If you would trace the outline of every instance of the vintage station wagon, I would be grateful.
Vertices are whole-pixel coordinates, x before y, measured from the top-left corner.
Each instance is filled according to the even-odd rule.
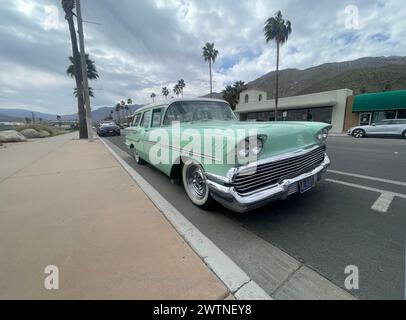
[[[140,164],[148,162],[172,178],[181,178],[187,195],[194,204],[205,209],[215,200],[233,211],[244,212],[257,208],[277,199],[284,199],[293,194],[306,192],[314,187],[330,164],[326,151],[325,141],[332,126],[325,123],[309,122],[239,122],[226,101],[211,99],[180,99],[150,105],[137,110],[130,127],[126,129],[126,146],[131,150],[136,162]]]

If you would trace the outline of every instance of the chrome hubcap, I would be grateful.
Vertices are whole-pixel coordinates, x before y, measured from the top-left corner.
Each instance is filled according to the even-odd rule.
[[[363,135],[362,131],[358,130],[356,132],[355,130],[354,136],[358,138],[362,137]]]
[[[200,200],[204,198],[206,194],[207,190],[206,185],[204,174],[200,166],[195,165],[191,165],[187,170],[186,176],[187,178],[187,187],[190,192],[193,196],[194,197]]]

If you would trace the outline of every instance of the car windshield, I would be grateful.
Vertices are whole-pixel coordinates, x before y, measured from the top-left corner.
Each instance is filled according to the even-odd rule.
[[[101,126],[114,126],[117,124],[113,123],[102,123]]]
[[[172,104],[168,109],[166,113],[164,121],[164,125],[169,125],[175,121],[183,122],[206,121],[216,120],[221,121],[231,121],[236,119],[229,105],[225,103],[221,102],[213,101],[180,101]]]

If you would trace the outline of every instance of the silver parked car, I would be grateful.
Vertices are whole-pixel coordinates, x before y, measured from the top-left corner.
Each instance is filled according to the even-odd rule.
[[[377,136],[398,136],[402,137],[406,139],[406,119],[393,119],[389,120],[383,120],[378,122],[371,125],[361,126],[354,127],[348,130],[348,135],[352,135],[353,137],[358,138]]]

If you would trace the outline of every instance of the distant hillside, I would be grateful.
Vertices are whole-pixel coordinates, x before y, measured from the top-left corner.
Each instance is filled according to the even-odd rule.
[[[221,93],[213,92],[212,94],[212,98],[217,99],[223,99],[223,94]],[[206,94],[208,95],[201,96],[200,98],[210,98],[210,94]]]
[[[24,121],[26,117],[32,119],[32,113],[30,110],[20,109],[0,109],[0,121]],[[113,117],[116,118],[116,114],[114,107],[102,107],[92,111],[92,118],[94,122],[97,122],[103,120],[110,115],[111,110],[114,110]],[[56,114],[50,114],[46,113],[34,112],[34,115],[37,120],[41,117],[43,121],[55,121],[57,116]],[[62,121],[70,121],[78,119],[77,114],[72,114],[68,115],[62,115]],[[130,114],[142,106],[140,105],[131,105],[129,109]]]
[[[402,89],[406,89],[406,57],[373,57],[369,58],[363,58],[352,61],[325,64],[303,70],[295,69],[288,69],[280,71],[279,76],[280,97],[284,97],[347,88],[352,89],[356,95],[360,92],[361,88],[365,88],[367,92],[382,91],[388,83],[392,90]],[[269,99],[274,97],[276,72],[271,72],[249,83],[247,87],[267,91]]]

